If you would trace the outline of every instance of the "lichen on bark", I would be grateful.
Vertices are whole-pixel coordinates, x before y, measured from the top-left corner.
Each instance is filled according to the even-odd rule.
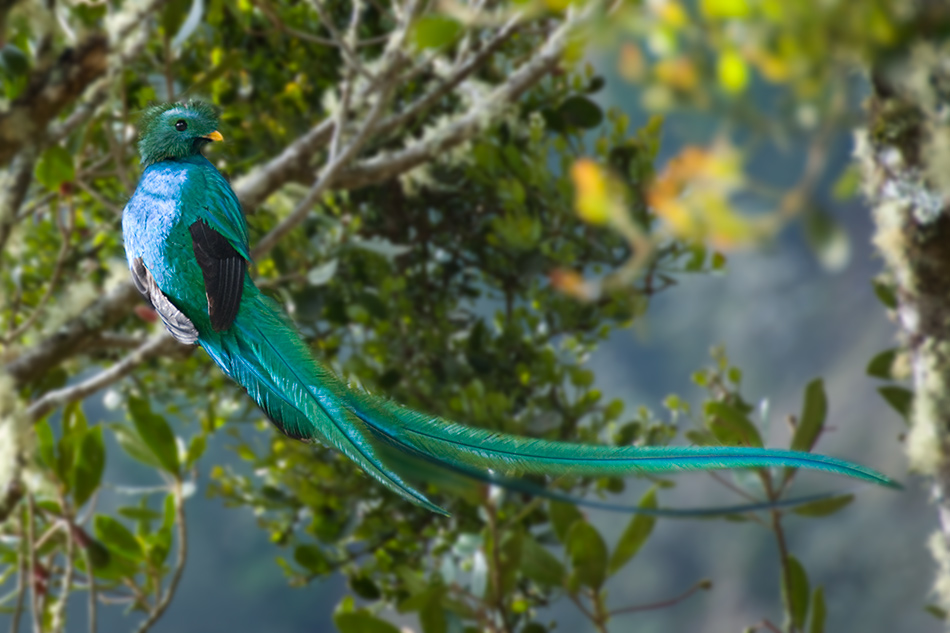
[[[938,567],[935,592],[942,607],[950,608],[950,99],[950,46],[921,45],[902,58],[891,58],[873,72],[873,92],[868,102],[869,120],[867,129],[859,133],[856,154],[862,166],[865,193],[872,207],[876,229],[874,241],[886,264],[886,273],[898,301],[894,314],[902,344],[909,357],[914,400],[910,417],[911,429],[907,439],[907,452],[911,469],[932,479],[933,495],[940,517],[940,530],[929,543]]]

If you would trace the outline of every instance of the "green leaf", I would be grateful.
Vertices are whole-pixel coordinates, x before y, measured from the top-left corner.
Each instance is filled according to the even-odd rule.
[[[142,558],[142,549],[141,545],[134,535],[119,521],[108,515],[95,515],[94,526],[96,537],[112,552],[121,554],[134,560]]]
[[[865,372],[870,376],[886,380],[894,379],[891,370],[897,353],[897,349],[889,349],[881,352],[874,356],[868,364]]]
[[[171,428],[163,417],[152,412],[147,401],[131,395],[128,400],[129,413],[140,437],[164,469],[175,476],[179,474],[180,467],[177,444]]]
[[[550,504],[550,517],[556,535],[562,543],[566,541],[567,535],[575,521],[582,520],[582,515],[573,504],[562,502],[552,501]]]
[[[330,570],[330,566],[324,554],[320,548],[313,545],[305,544],[296,546],[294,553],[294,560],[302,567],[313,574],[321,574],[326,573]]]
[[[706,403],[705,408],[706,415],[712,418],[707,424],[710,430],[722,444],[762,447],[763,443],[757,428],[742,412],[727,403],[714,401]]]
[[[809,603],[809,584],[805,570],[794,556],[788,555],[787,560],[787,573],[782,569],[782,595],[785,611],[794,628],[801,630],[804,625]]]
[[[153,521],[162,518],[162,514],[145,507],[129,506],[118,508],[118,514],[124,517],[138,522],[147,521]]]
[[[361,610],[341,612],[339,610],[334,614],[333,619],[335,624],[341,633],[400,633],[399,629],[392,624],[373,615],[367,611]]]
[[[906,423],[909,423],[909,418],[913,401],[913,392],[903,387],[895,386],[885,386],[878,388],[878,392],[893,409],[900,414]]]
[[[650,535],[656,522],[656,517],[640,514],[633,516],[619,541],[616,548],[610,558],[608,566],[608,574],[613,575],[637,554]],[[656,489],[652,487],[641,499],[638,505],[639,508],[653,509],[657,508]]]
[[[15,77],[26,74],[29,69],[29,60],[22,50],[12,44],[8,43],[0,49],[0,70],[9,77]]]
[[[824,626],[826,618],[826,607],[823,593],[823,589],[820,585],[814,591],[812,595],[811,621],[809,629],[809,633],[824,633],[825,628]]]
[[[71,402],[64,410],[62,420],[62,433],[58,443],[56,465],[56,471],[60,480],[70,489],[73,482],[73,475],[75,463],[79,448],[88,427],[85,416],[79,402]]]
[[[947,621],[948,614],[946,610],[934,604],[924,606],[924,611],[941,621]]]
[[[109,426],[121,448],[134,459],[154,468],[160,468],[160,463],[153,453],[145,444],[141,437],[133,430],[126,425],[118,424],[110,424]]]
[[[364,599],[372,601],[377,600],[382,596],[381,592],[377,584],[373,581],[371,577],[367,575],[352,577],[348,579],[348,583],[352,591],[357,595]]]
[[[445,15],[431,14],[419,18],[413,25],[410,37],[418,49],[442,48],[451,44],[461,35],[462,27],[459,22]]]
[[[599,126],[602,122],[604,117],[603,112],[599,106],[591,100],[584,96],[576,95],[563,101],[557,111],[557,116],[568,125],[579,128],[586,129],[590,129]]]
[[[526,535],[522,545],[521,571],[527,578],[545,587],[558,586],[563,583],[565,575],[565,569],[562,563],[546,548],[529,535]]]
[[[75,178],[75,169],[71,153],[64,147],[57,145],[53,145],[42,154],[36,164],[35,175],[38,182],[48,189],[56,189],[64,182],[72,182]]]
[[[802,516],[811,517],[821,517],[833,514],[851,503],[854,499],[854,494],[846,494],[810,502],[794,508],[793,512]]]
[[[583,520],[574,522],[567,536],[565,547],[572,566],[572,572],[569,584],[575,591],[581,584],[596,590],[602,586],[606,578],[608,550],[601,535],[592,525]]]
[[[442,598],[443,592],[441,587],[436,587],[435,590],[429,592],[429,597],[419,612],[419,617],[421,628],[423,633],[447,633],[448,627],[445,610],[442,605]]]
[[[872,281],[875,294],[882,304],[889,309],[895,309],[897,306],[897,298],[894,290],[894,286],[876,279]]]
[[[202,434],[194,436],[189,445],[185,459],[185,464],[186,468],[189,468],[195,464],[205,452],[206,446],[206,436]]]
[[[55,439],[48,419],[44,419],[35,426],[38,453],[42,462],[47,468],[54,469],[56,464],[55,451]]]
[[[823,382],[820,378],[812,381],[806,386],[801,414],[792,439],[791,446],[792,450],[805,451],[810,451],[814,445],[824,425],[827,413],[827,399],[823,386]]]
[[[177,33],[189,11],[189,7],[194,0],[172,0],[167,3],[165,8],[162,12],[161,23],[166,36],[170,38]]]
[[[79,446],[72,475],[72,488],[75,507],[79,508],[88,500],[99,486],[105,465],[105,449],[102,436],[102,429],[100,425],[86,431]]]

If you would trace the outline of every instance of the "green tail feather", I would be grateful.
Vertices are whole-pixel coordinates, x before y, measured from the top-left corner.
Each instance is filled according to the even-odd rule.
[[[285,435],[306,440],[317,440],[340,450],[374,478],[403,497],[434,512],[446,513],[407,481],[429,466],[511,489],[575,503],[585,502],[518,477],[528,474],[552,476],[619,476],[693,470],[777,467],[808,468],[839,474],[890,487],[899,485],[878,472],[850,462],[803,452],[737,447],[617,447],[564,443],[514,436],[460,425],[414,411],[366,393],[352,390],[326,368],[316,362],[278,306],[255,290],[246,294],[234,326],[226,332],[201,337],[200,342],[219,366],[243,386]],[[669,516],[697,516],[714,512],[736,513],[777,506],[767,503],[712,510],[660,510],[653,513]],[[589,501],[589,505],[618,507]]]

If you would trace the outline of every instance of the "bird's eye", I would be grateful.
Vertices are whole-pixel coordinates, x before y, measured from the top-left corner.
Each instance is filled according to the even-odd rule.
[[[187,128],[187,122],[184,120],[179,119],[175,124],[175,129],[180,132],[185,131]]]

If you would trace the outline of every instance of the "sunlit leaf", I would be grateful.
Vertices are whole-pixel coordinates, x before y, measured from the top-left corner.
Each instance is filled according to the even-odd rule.
[[[418,19],[413,25],[410,37],[417,47],[421,49],[440,48],[453,43],[460,35],[463,27],[455,20],[447,16],[438,14],[429,14]]]

